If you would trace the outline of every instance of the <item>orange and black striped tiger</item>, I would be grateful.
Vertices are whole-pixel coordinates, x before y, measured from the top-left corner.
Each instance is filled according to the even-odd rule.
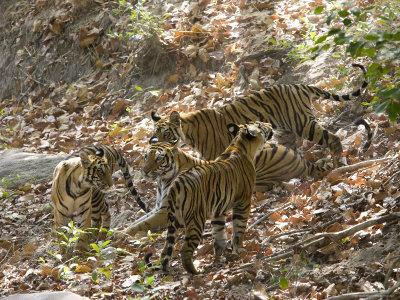
[[[231,103],[215,109],[204,109],[181,116],[177,111],[172,112],[169,118],[162,118],[153,111],[151,115],[155,123],[155,132],[149,142],[164,141],[173,143],[179,141],[192,147],[200,153],[205,160],[215,159],[229,144],[232,138],[225,130],[227,123],[245,124],[255,120],[271,123],[273,127],[287,133],[291,133],[329,148],[334,155],[336,165],[342,152],[342,145],[339,137],[328,131],[317,122],[312,110],[312,98],[319,97],[336,101],[352,99],[360,95],[362,90],[368,85],[365,80],[360,88],[350,94],[339,96],[309,85],[299,84],[286,85],[282,84],[276,85],[257,91],[252,91],[247,95],[236,99]],[[357,63],[352,65],[359,68],[365,73],[365,68]]]
[[[210,161],[203,160],[195,157],[185,152],[176,145],[163,142],[159,142],[150,145],[145,154],[142,170],[143,176],[157,181],[157,189],[156,204],[154,209],[137,220],[121,233],[120,237],[122,238],[126,235],[134,236],[136,233],[165,227],[167,222],[167,209],[168,205],[163,197],[168,191],[175,178],[181,173],[195,166],[208,164]],[[268,142],[263,148],[259,155],[257,155],[255,161],[257,165],[255,191],[265,191],[271,184],[278,184],[283,181],[287,181],[293,178],[302,178],[307,176],[318,177],[333,168],[330,160],[323,159],[315,163],[310,162],[304,159],[296,152],[282,145],[273,144]]]
[[[123,174],[127,186],[141,208],[147,211],[145,205],[139,196],[136,189],[133,184],[125,159],[120,152],[112,147],[103,145],[95,145],[82,148],[71,157],[59,163],[54,170],[51,196],[54,206],[54,223],[55,229],[67,225],[72,218],[77,222],[77,226],[82,228],[97,227],[109,228],[111,219],[109,209],[105,199],[104,191],[113,185],[112,174],[116,169],[117,163]],[[80,243],[80,246],[86,247]]]
[[[213,227],[214,247],[216,257],[221,256],[226,246],[225,220],[227,212],[231,209],[233,210],[233,224],[232,247],[234,254],[242,247],[242,240],[250,210],[251,198],[255,183],[254,157],[262,148],[265,143],[272,135],[272,129],[271,124],[256,122],[240,126],[233,124],[228,125],[229,130],[235,137],[227,149],[215,160],[206,164],[196,166],[178,175],[171,185],[167,193],[163,195],[162,203],[167,203],[168,221],[168,231],[165,246],[161,256],[163,269],[167,270],[174,246],[177,226],[183,225],[185,232],[185,241],[181,251],[182,264],[189,273],[197,273],[193,263],[193,254],[201,240],[206,220],[210,218]]]

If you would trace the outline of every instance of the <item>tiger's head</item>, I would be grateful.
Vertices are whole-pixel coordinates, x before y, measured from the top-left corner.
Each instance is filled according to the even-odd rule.
[[[94,186],[95,187],[101,190],[105,190],[113,185],[112,176],[112,171],[110,167],[107,159],[103,150],[100,148],[96,150],[95,154],[89,154],[85,151],[81,151],[79,154],[81,160],[81,164],[83,168],[83,180],[84,184],[90,187]]]
[[[144,162],[142,168],[142,172],[143,176],[154,180],[160,177],[163,178],[173,176],[176,171],[176,165],[174,157],[177,151],[177,146],[169,143],[163,142],[157,142],[150,145],[146,152],[144,156]]]
[[[273,135],[273,131],[271,123],[265,123],[257,121],[255,122],[243,125],[239,125],[231,123],[227,125],[228,130],[234,137],[230,145],[240,149],[246,150],[245,152],[254,157],[263,147],[266,142],[271,139]]]
[[[175,145],[183,139],[184,135],[182,131],[181,124],[181,117],[179,112],[174,111],[170,114],[169,118],[167,117],[161,117],[154,111],[150,113],[152,119],[155,123],[154,135],[150,138],[149,143],[151,144],[159,142],[167,142]]]

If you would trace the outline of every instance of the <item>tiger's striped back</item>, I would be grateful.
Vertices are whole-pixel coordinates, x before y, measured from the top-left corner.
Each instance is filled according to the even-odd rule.
[[[162,199],[168,203],[168,231],[166,243],[162,254],[163,262],[163,268],[167,269],[174,245],[176,229],[179,224],[185,226],[185,241],[181,251],[181,256],[184,267],[188,272],[196,273],[192,259],[193,253],[200,241],[204,229],[205,223],[208,218],[212,219],[215,253],[218,258],[226,247],[225,222],[226,213],[233,208],[233,233],[232,244],[235,252],[241,247],[242,239],[250,209],[250,202],[255,183],[254,156],[260,151],[264,143],[272,136],[272,127],[268,124],[256,123],[236,127],[230,123],[231,128],[236,136],[229,147],[215,160],[208,164],[196,166],[178,175],[172,184],[168,192]]]
[[[190,145],[201,154],[203,158],[208,160],[216,158],[231,142],[232,138],[224,129],[228,123],[245,124],[257,120],[271,123],[273,127],[309,140],[329,148],[337,159],[342,154],[342,145],[339,138],[325,129],[317,122],[312,110],[312,98],[321,97],[335,101],[350,100],[360,95],[362,91],[368,84],[364,81],[360,88],[349,94],[339,96],[313,86],[300,84],[284,85],[276,85],[257,91],[251,91],[248,95],[238,98],[231,103],[216,109],[203,109],[181,117],[178,112],[172,112],[169,118],[161,118],[153,112],[152,117],[155,122],[155,130],[150,142],[161,141],[175,143],[180,142]],[[354,64],[364,72],[366,71],[362,65]]]

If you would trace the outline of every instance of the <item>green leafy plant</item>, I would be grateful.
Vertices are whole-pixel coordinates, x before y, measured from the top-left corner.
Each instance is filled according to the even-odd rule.
[[[328,50],[332,52],[332,57],[338,57],[344,52],[349,58],[368,61],[366,77],[369,83],[369,89],[374,95],[371,101],[362,104],[368,106],[372,105],[377,113],[386,112],[392,122],[400,116],[400,67],[399,63],[400,49],[400,3],[396,1],[384,1],[384,3],[378,3],[362,8],[351,8],[336,2],[331,2],[324,6],[320,6],[314,9],[314,14],[325,14],[326,18],[324,29],[316,30],[313,39],[313,46],[308,49],[314,59],[323,52]]]
[[[162,22],[162,18],[146,10],[143,6],[143,1],[139,0],[134,6],[129,2],[125,0],[119,0],[117,8],[113,10],[114,14],[118,16],[128,16],[129,22],[125,27],[123,32],[110,31],[108,34],[111,37],[116,37],[120,39],[126,39],[135,41],[141,39],[146,36],[155,36],[162,33],[162,29],[161,26]]]

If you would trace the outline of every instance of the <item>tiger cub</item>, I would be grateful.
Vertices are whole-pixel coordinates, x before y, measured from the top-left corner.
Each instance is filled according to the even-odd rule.
[[[139,232],[150,230],[166,226],[167,220],[167,209],[168,203],[162,202],[163,197],[167,192],[177,175],[197,165],[203,165],[210,162],[192,156],[173,144],[163,142],[159,142],[150,145],[145,154],[142,169],[143,176],[157,181],[157,186],[156,207],[150,212],[140,218],[122,232],[117,234],[121,239],[125,235],[129,235],[133,236]],[[256,158],[258,168],[257,170],[255,191],[264,191],[272,184],[279,184],[283,181],[287,181],[293,178],[302,178],[308,176],[316,177],[334,168],[331,162],[323,159],[315,163],[310,162],[304,159],[296,152],[282,145],[266,143],[260,153]]]
[[[272,135],[272,128],[270,124],[257,122],[246,125],[229,124],[228,129],[236,136],[228,148],[214,161],[202,165],[198,165],[178,175],[171,185],[167,193],[163,195],[162,203],[167,203],[168,221],[168,229],[166,243],[161,255],[163,270],[167,270],[174,246],[177,227],[181,225],[185,228],[185,241],[181,251],[181,257],[184,268],[191,273],[198,273],[193,264],[193,254],[201,239],[207,218],[211,218],[211,223],[213,227],[215,257],[221,256],[226,246],[225,220],[228,210],[233,209],[233,224],[232,249],[235,254],[242,245],[242,240],[250,210],[251,198],[255,183],[254,157],[262,148],[265,143]]]
[[[128,188],[141,208],[147,211],[145,205],[139,196],[136,189],[133,185],[131,177],[125,159],[119,151],[109,146],[102,145],[96,146],[93,145],[82,148],[71,157],[59,163],[54,170],[51,193],[51,197],[54,205],[54,225],[55,229],[68,224],[71,219],[75,219],[78,227],[86,228],[95,227],[100,227],[109,228],[111,218],[108,206],[105,200],[105,195],[104,191],[113,185],[112,175],[116,168],[117,163],[122,172]],[[85,242],[87,235],[83,234],[81,242],[77,244],[80,248],[85,247]]]
[[[317,121],[312,109],[312,98],[321,97],[335,101],[350,100],[360,95],[362,90],[366,88],[368,82],[364,81],[361,87],[350,94],[339,96],[309,85],[299,84],[284,85],[280,84],[274,85],[258,91],[251,91],[248,95],[237,98],[233,101],[221,107],[213,109],[203,109],[182,116],[176,111],[172,112],[169,118],[162,118],[152,111],[151,117],[155,123],[154,135],[150,138],[150,143],[157,141],[176,142],[181,142],[191,146],[201,154],[203,158],[209,160],[214,159],[225,150],[233,138],[225,130],[227,123],[244,124],[254,121],[270,122],[272,126],[295,140],[296,136],[307,139],[330,149],[333,155],[335,165],[338,165],[342,152],[342,145],[339,137],[328,131]],[[352,65],[359,68],[365,73],[365,68],[357,63]]]

